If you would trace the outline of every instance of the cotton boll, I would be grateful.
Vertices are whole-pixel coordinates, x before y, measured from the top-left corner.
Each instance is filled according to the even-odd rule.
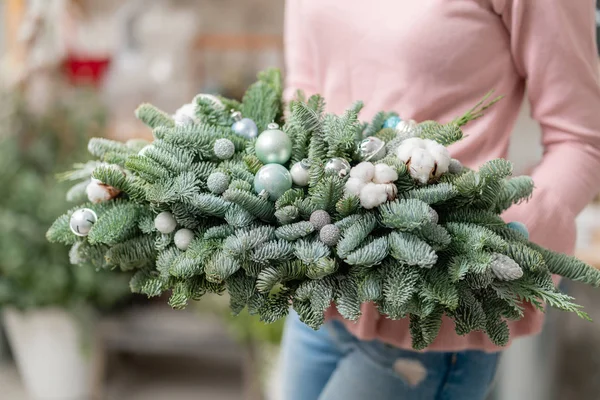
[[[195,113],[195,106],[192,102],[184,105],[177,110],[173,116],[173,118],[177,126],[181,126],[199,122]]]
[[[450,164],[451,158],[447,148],[439,143],[432,140],[426,140],[426,148],[433,157],[436,163],[436,169],[435,176],[438,177],[447,172]]]
[[[396,151],[397,157],[404,162],[408,162],[412,155],[412,152],[416,149],[424,149],[426,145],[424,140],[420,138],[410,138],[403,141],[398,147]]]
[[[365,183],[369,182],[373,179],[375,171],[375,166],[370,162],[362,162],[350,169],[350,177],[358,179]]]
[[[375,183],[385,184],[393,182],[397,180],[398,178],[397,172],[393,168],[386,164],[377,164],[375,167],[373,181]]]
[[[362,207],[366,209],[371,209],[380,205],[387,201],[388,196],[386,192],[386,185],[371,183],[367,183],[363,188],[360,193],[360,202]]]
[[[429,180],[435,165],[435,160],[431,154],[425,149],[417,148],[419,149],[414,149],[412,155],[410,159],[409,171],[411,176],[422,184],[426,184]]]
[[[349,178],[345,184],[345,193],[354,195],[359,196],[361,191],[366,184],[366,183],[361,180],[362,179],[354,178]]]
[[[87,185],[86,189],[86,193],[90,202],[97,203],[107,201],[115,197],[119,194],[119,191],[113,187],[102,184],[98,179],[92,179],[92,181]]]

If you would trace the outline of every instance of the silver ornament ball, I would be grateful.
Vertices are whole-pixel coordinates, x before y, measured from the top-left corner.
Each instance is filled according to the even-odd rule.
[[[451,159],[451,160],[448,167],[448,171],[452,174],[459,174],[462,172],[463,168],[463,167],[460,161],[456,159]]]
[[[361,161],[376,161],[380,160],[385,157],[386,153],[385,141],[373,136],[371,136],[361,141],[358,150]]]
[[[292,187],[292,178],[290,173],[286,168],[279,164],[267,164],[260,168],[258,172],[256,173],[254,181],[254,191],[261,196],[268,197],[269,200],[274,201],[278,199],[284,193]]]
[[[292,178],[294,184],[301,187],[307,186],[309,182],[310,174],[310,162],[307,158],[303,160],[298,162],[293,165],[290,171]]]
[[[75,235],[83,237],[88,235],[93,226],[97,221],[97,214],[92,210],[88,208],[83,208],[75,211],[71,216],[69,225],[71,230]]]
[[[331,247],[337,245],[341,235],[340,230],[335,224],[329,224],[322,227],[319,233],[319,237],[322,242],[327,245]]]
[[[173,215],[169,211],[165,211],[160,213],[155,217],[154,224],[155,228],[161,233],[166,234],[172,233],[177,227],[177,223]]]
[[[228,175],[222,172],[215,172],[208,176],[207,183],[207,189],[214,194],[219,195],[223,193],[228,189],[229,185],[229,179]]]
[[[331,158],[326,164],[324,168],[327,174],[334,174],[339,176],[343,178],[348,176],[350,172],[351,168],[349,162],[342,158]]]
[[[174,236],[174,243],[177,248],[183,251],[187,250],[187,249],[194,238],[194,232],[189,229],[185,228],[177,231]]]
[[[285,132],[280,130],[277,124],[273,123],[268,125],[268,129],[260,134],[257,139],[255,145],[255,152],[258,159],[265,164],[273,163],[284,164],[288,161],[291,156],[292,146],[292,142]]]
[[[234,155],[235,151],[235,147],[232,141],[228,139],[222,138],[216,140],[214,146],[213,150],[216,157],[223,160],[230,159]]]
[[[317,210],[312,213],[310,217],[309,222],[314,226],[315,230],[319,231],[325,226],[331,224],[331,218],[327,211],[321,210]]]
[[[432,223],[437,224],[439,221],[439,215],[434,209],[430,209],[429,211]]]
[[[241,113],[237,112],[238,113],[234,113],[233,117],[235,121],[232,126],[232,130],[238,135],[247,139],[255,139],[258,135],[258,128],[256,124],[252,119],[246,118],[241,118]]]

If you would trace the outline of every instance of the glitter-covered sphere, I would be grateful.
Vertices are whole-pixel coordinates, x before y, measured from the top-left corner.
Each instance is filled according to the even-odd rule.
[[[161,233],[166,234],[172,233],[177,227],[177,223],[174,217],[170,212],[165,211],[160,213],[155,217],[154,224],[155,228]]]
[[[95,223],[97,222],[97,217],[96,213],[92,210],[88,208],[83,208],[75,211],[71,216],[69,225],[71,230],[75,235],[80,236],[87,236]]]
[[[269,124],[268,129],[260,134],[257,139],[255,145],[255,152],[258,159],[265,164],[275,163],[280,164],[284,164],[291,158],[292,142],[286,133],[280,130],[278,124],[272,123],[274,124]]]
[[[319,237],[322,242],[328,246],[333,246],[337,245],[341,235],[340,229],[336,225],[332,224],[329,224],[322,227],[319,233]]]
[[[215,141],[213,150],[216,157],[223,160],[230,159],[234,155],[235,151],[235,147],[232,141],[228,139],[222,138]]]
[[[303,160],[298,162],[293,165],[290,171],[292,178],[294,184],[301,187],[307,186],[309,182],[310,174],[310,163],[308,159]]]
[[[257,194],[266,193],[271,201],[275,201],[288,190],[292,187],[292,177],[289,171],[284,167],[282,165],[273,163],[265,165],[259,169],[255,176],[254,183],[254,189]]]
[[[312,225],[314,226],[315,230],[319,231],[320,230],[325,226],[330,224],[331,222],[331,218],[329,214],[327,211],[321,210],[315,210],[311,215],[309,220]]]
[[[207,180],[207,188],[214,194],[219,195],[223,193],[228,189],[230,181],[228,175],[222,172],[215,172],[210,174]]]

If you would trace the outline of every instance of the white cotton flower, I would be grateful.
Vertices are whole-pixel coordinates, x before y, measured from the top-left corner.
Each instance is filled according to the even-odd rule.
[[[86,193],[90,202],[98,203],[110,200],[113,196],[107,186],[100,183],[97,179],[92,179],[92,182],[89,183],[86,188]]]
[[[433,157],[436,164],[435,177],[440,177],[444,173],[448,171],[451,159],[450,155],[447,148],[439,143],[432,140],[425,140],[426,144],[426,148]]]
[[[189,103],[184,105],[177,110],[173,116],[174,121],[177,126],[181,126],[200,122],[196,116],[195,111],[195,103]]]
[[[362,189],[359,197],[361,206],[366,209],[371,209],[376,207],[386,202],[388,198],[388,194],[386,192],[386,185],[384,184],[367,183]]]
[[[435,160],[431,154],[425,149],[418,148],[414,149],[410,158],[409,172],[412,177],[417,180],[422,184],[426,184],[429,180],[432,172],[435,166]]]
[[[362,162],[351,168],[350,173],[350,177],[358,179],[365,183],[372,181],[375,171],[375,166],[370,162]]]
[[[426,144],[424,140],[420,138],[410,138],[401,142],[396,151],[397,157],[404,162],[408,162],[411,157],[412,153],[414,149],[426,149]]]
[[[351,194],[357,196],[359,196],[362,189],[366,184],[365,182],[360,179],[351,177],[346,181],[345,186],[345,193],[347,194]]]
[[[376,165],[374,170],[374,174],[373,181],[375,183],[381,184],[385,184],[393,182],[398,179],[397,171],[396,173],[395,169],[386,164],[381,163]]]

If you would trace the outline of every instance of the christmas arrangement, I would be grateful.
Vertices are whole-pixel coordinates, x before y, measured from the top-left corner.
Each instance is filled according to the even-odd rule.
[[[75,312],[80,316],[83,309],[108,310],[131,295],[128,289],[128,276],[107,271],[96,273],[93,268],[78,267],[70,262],[85,263],[85,259],[70,258],[61,245],[48,243],[44,236],[47,227],[69,204],[65,199],[65,185],[57,185],[55,174],[69,166],[73,160],[68,154],[84,151],[90,132],[98,133],[103,125],[103,117],[95,97],[82,93],[75,93],[72,98],[59,101],[43,112],[33,112],[23,97],[15,91],[3,91],[0,95],[0,185],[2,192],[0,199],[0,306],[26,310],[48,307],[59,307]]]
[[[393,112],[380,112],[367,124],[358,119],[362,103],[356,102],[342,116],[324,113],[324,99],[317,94],[307,99],[300,92],[297,99],[283,106],[280,72],[271,70],[261,73],[257,82],[249,87],[241,102],[202,93],[171,116],[146,103],[139,107],[135,115],[153,130],[154,142],[132,141],[125,143],[92,138],[87,149],[98,159],[79,166],[70,177],[92,180],[75,186],[71,193],[87,193],[89,201],[59,217],[47,233],[48,240],[70,245],[73,258],[102,268],[135,272],[130,284],[132,291],[154,297],[170,290],[170,305],[178,309],[208,293],[229,293],[231,310],[236,314],[245,309],[269,323],[284,317],[291,306],[305,323],[316,329],[324,322],[324,311],[333,304],[349,321],[358,319],[362,302],[374,302],[382,314],[392,319],[409,318],[414,348],[425,348],[436,338],[444,314],[453,319],[459,335],[484,330],[494,343],[504,346],[510,337],[506,320],[522,318],[524,301],[543,309],[546,304],[588,318],[572,298],[556,290],[550,275],[555,274],[596,286],[600,285],[600,272],[572,257],[547,250],[529,242],[526,228],[517,222],[506,224],[498,215],[531,195],[534,185],[530,177],[511,177],[512,165],[502,158],[485,163],[477,171],[463,167],[459,161],[451,158],[446,147],[462,138],[462,126],[479,117],[495,102],[488,97],[450,123],[405,121]]]

